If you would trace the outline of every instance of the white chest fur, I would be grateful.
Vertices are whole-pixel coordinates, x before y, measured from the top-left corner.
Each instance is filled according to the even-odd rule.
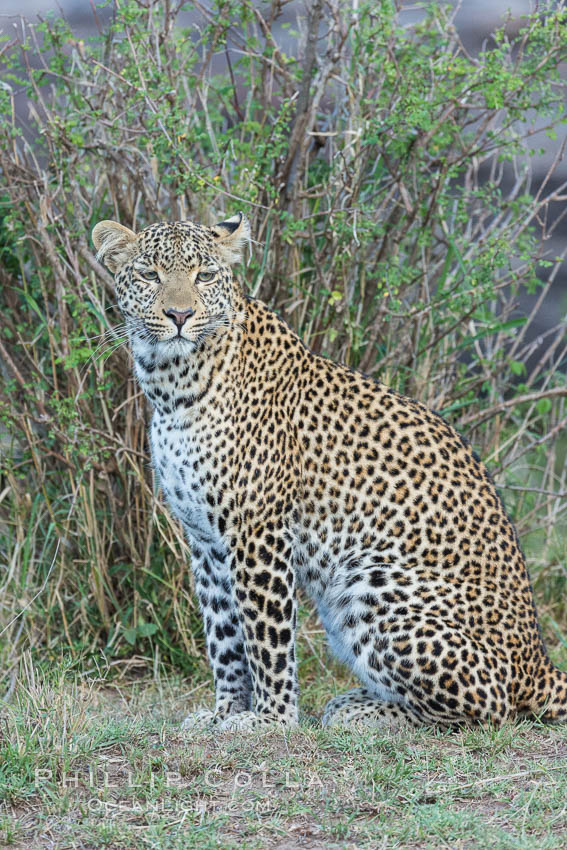
[[[174,514],[182,523],[190,541],[206,546],[216,546],[223,548],[211,502],[214,492],[216,475],[214,467],[214,456],[201,430],[176,417],[165,417],[155,412],[152,421],[150,435],[153,461],[165,496]]]

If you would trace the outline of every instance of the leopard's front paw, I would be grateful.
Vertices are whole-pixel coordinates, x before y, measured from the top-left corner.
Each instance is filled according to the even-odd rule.
[[[220,722],[219,727],[221,731],[256,731],[264,729],[276,728],[284,726],[292,726],[297,725],[297,721],[293,722],[274,716],[258,714],[252,711],[243,711],[230,716]]]
[[[261,727],[260,717],[252,711],[243,711],[226,717],[219,725],[221,731],[253,731]]]
[[[183,721],[180,727],[182,731],[190,731],[188,732],[203,731],[208,729],[214,725],[216,721],[216,716],[214,711],[206,708],[202,708],[189,714]]]

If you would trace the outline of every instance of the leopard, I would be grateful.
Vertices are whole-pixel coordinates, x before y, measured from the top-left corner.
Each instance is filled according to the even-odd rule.
[[[221,732],[297,726],[299,692],[296,649],[298,592],[311,598],[325,630],[332,653],[352,671],[362,686],[331,698],[322,714],[322,726],[373,727],[499,725],[525,715],[557,723],[567,718],[567,675],[550,662],[539,627],[531,584],[516,532],[491,477],[469,442],[436,412],[365,374],[312,352],[277,313],[248,293],[235,271],[250,240],[250,222],[241,212],[212,226],[186,221],[160,221],[136,232],[113,220],[102,220],[91,233],[98,259],[113,275],[117,303],[123,317],[136,378],[152,409],[149,437],[153,467],[168,506],[183,527],[190,546],[194,589],[202,617],[215,694],[214,707],[201,708],[185,718],[183,729],[214,728]]]

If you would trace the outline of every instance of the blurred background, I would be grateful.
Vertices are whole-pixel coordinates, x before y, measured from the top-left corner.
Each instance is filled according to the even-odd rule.
[[[0,33],[10,39],[21,38],[21,28],[17,24],[21,15],[31,22],[43,19],[47,14],[63,15],[73,30],[80,37],[86,39],[101,32],[112,17],[112,2],[97,0],[0,0]],[[508,31],[512,34],[521,26],[522,16],[537,10],[541,4],[536,0],[449,0],[443,4],[456,9],[455,23],[464,46],[474,55],[486,45],[487,39],[494,30],[506,22]],[[551,293],[540,306],[529,331],[530,337],[546,331],[556,323],[558,315],[567,312],[567,266],[558,271]],[[554,140],[539,134],[532,146],[540,152],[533,164],[533,193],[537,191],[565,140],[560,135]],[[309,3],[304,0],[293,0],[282,8],[273,29],[279,43],[285,45],[290,52],[297,48],[297,39],[287,36],[288,29],[298,20],[305,18]],[[547,247],[550,253],[558,254],[567,237],[567,220],[563,227],[559,228]],[[414,21],[421,13],[418,3],[401,0],[396,4],[405,11],[402,20]],[[182,9],[177,18],[179,26],[191,26],[199,16],[195,11]],[[555,167],[553,180],[559,185],[567,176],[567,159],[562,158],[563,162]],[[530,310],[536,300],[523,293],[519,302],[524,312]],[[215,71],[227,68],[222,52],[214,64]],[[269,3],[257,1],[258,9],[267,8]],[[359,1],[354,0],[353,9]],[[542,146],[546,152],[542,156]]]

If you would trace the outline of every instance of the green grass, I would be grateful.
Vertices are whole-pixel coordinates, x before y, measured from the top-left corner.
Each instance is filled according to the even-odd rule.
[[[450,733],[428,729],[399,732],[323,730],[317,720],[327,698],[353,684],[348,674],[326,656],[322,634],[313,618],[304,617],[301,629],[300,656],[303,719],[299,730],[249,734],[208,732],[189,735],[180,731],[180,720],[197,705],[210,704],[212,695],[204,665],[201,676],[190,681],[156,675],[135,681],[110,676],[88,681],[73,671],[53,671],[45,678],[27,660],[10,703],[4,706],[0,720],[0,844],[16,848],[158,848],[378,848],[519,848],[543,850],[565,847],[567,840],[567,727],[548,727],[525,721],[495,729],[476,729]],[[567,653],[557,650],[556,659],[565,666]]]

